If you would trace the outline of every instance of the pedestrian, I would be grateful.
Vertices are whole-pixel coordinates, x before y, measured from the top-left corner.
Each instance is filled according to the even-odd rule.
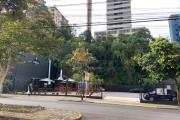
[[[28,84],[28,89],[27,93],[30,97],[30,88]]]
[[[32,95],[33,88],[31,83],[29,86],[28,84],[28,94],[29,96]]]

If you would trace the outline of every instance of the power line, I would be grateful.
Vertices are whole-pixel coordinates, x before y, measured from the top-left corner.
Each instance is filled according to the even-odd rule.
[[[133,21],[125,22],[123,23],[136,23],[147,22],[160,21],[175,20],[179,19],[179,16],[178,18],[176,17],[172,18],[174,17],[170,18],[166,18],[160,19],[149,19],[151,20],[146,19],[137,21]],[[50,28],[54,28],[56,27],[47,26],[48,27],[41,27],[35,28],[23,27],[22,28],[20,27],[16,28],[14,27],[10,29],[37,29]],[[93,23],[91,26],[108,25],[107,24],[109,23],[105,22],[101,22],[97,23]],[[74,26],[62,24],[61,27],[74,27]],[[75,27],[89,26],[87,24],[80,24]],[[118,22],[114,22],[112,23],[116,23]],[[57,28],[58,28],[57,26],[56,29]]]

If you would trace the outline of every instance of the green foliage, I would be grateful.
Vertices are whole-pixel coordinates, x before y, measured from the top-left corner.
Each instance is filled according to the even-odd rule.
[[[92,39],[92,35],[90,30],[86,30],[84,33],[85,41],[91,43]]]
[[[35,0],[1,0],[0,3],[1,3],[0,6],[0,12],[4,13],[3,14],[3,15],[8,16],[9,19],[14,20],[25,18],[26,15],[25,12],[29,7],[30,6],[37,6],[38,4],[39,3]]]
[[[92,64],[98,61],[93,57],[91,53],[87,52],[89,51],[84,49],[86,48],[83,46],[83,43],[79,43],[79,46],[75,49],[77,50],[73,51],[73,55],[69,60],[68,58],[67,64],[69,64],[72,68],[73,71],[79,73],[81,75],[83,75],[85,72],[93,70],[94,68],[95,67],[89,65]],[[78,54],[83,54],[82,56]]]
[[[59,94],[60,93],[56,93],[57,97]]]
[[[73,74],[73,79],[77,82],[79,83],[82,79],[80,74],[76,73]]]
[[[103,79],[105,84],[123,84],[121,85],[128,84],[138,84],[138,80],[141,79],[141,80],[146,78],[150,75],[149,74],[146,70],[142,70],[142,68],[137,62],[139,58],[150,51],[149,42],[153,40],[154,40],[151,35],[148,29],[142,29],[137,32],[131,35],[119,34],[118,38],[113,36],[109,34],[105,34],[105,33],[100,36],[97,36],[97,40],[89,42],[87,41],[84,42],[82,51],[84,51],[88,50],[88,52],[99,62],[93,62],[88,65],[91,69],[91,71],[87,69],[83,71],[87,71],[92,72],[92,67],[93,68],[93,72],[92,76],[90,73],[90,81],[91,81],[95,80],[94,75],[98,75],[99,77]],[[63,74],[67,76],[73,76],[74,73],[81,74],[80,72],[85,73],[81,71],[78,70],[82,68],[80,67],[76,67],[76,71],[73,66],[69,64],[66,64],[68,60],[72,59],[70,58],[76,58],[72,60],[73,64],[77,64],[82,65],[80,64],[86,64],[82,62],[77,62],[77,59],[74,54],[77,53],[77,49],[80,50],[79,44],[78,43],[85,41],[80,38],[75,37],[68,39],[58,30],[56,30],[57,39],[62,37],[64,38],[62,44],[61,44],[48,54],[47,53],[48,58],[53,60],[53,64],[59,68],[63,69]]]
[[[41,55],[42,54],[43,54],[45,50],[46,52],[50,51],[55,47],[60,44],[61,44],[62,40],[61,38],[57,39],[55,39],[54,34],[54,30],[50,27],[55,24],[54,23],[50,18],[50,14],[43,14],[47,12],[47,9],[44,5],[42,10],[38,8],[43,7],[41,6],[37,6],[37,7],[29,5],[30,7],[27,6],[28,3],[32,3],[34,6],[34,0],[20,0],[19,2],[11,1],[13,0],[9,0],[5,2],[2,2],[1,7],[9,11],[5,12],[7,13],[0,15],[0,41],[1,45],[0,50],[0,72],[4,74],[0,77],[0,85],[1,85],[8,70],[16,64],[20,62],[25,53],[29,53]],[[24,10],[28,13],[26,14],[21,12]],[[22,18],[23,13],[26,17]],[[40,16],[42,17],[36,17],[36,15]],[[13,10],[8,10],[10,8]],[[40,11],[37,13],[35,12]],[[7,4],[8,6],[5,5]]]
[[[179,64],[180,58],[180,46],[179,44],[174,42],[172,43],[167,40],[168,39],[162,38],[158,38],[154,41],[149,43],[149,44],[151,51],[143,56],[140,60],[139,58],[139,63],[143,68],[145,70],[149,72],[149,77],[151,80],[148,79],[148,82],[151,83],[156,83],[161,82],[164,80],[171,79],[169,78],[176,80],[180,75],[180,62]]]
[[[22,94],[25,94],[25,91],[22,91]]]
[[[13,86],[12,85],[12,80],[6,79],[3,81],[3,85],[9,87]]]

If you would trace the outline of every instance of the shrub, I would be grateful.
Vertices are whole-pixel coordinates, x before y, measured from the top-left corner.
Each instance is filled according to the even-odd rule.
[[[56,93],[56,95],[59,95],[59,93]]]
[[[34,94],[36,94],[36,91],[34,91]]]
[[[48,94],[46,93],[45,91],[44,95]]]
[[[25,91],[22,91],[22,94],[25,94]]]

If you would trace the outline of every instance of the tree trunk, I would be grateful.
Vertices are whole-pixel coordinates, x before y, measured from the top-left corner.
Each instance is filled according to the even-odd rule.
[[[178,97],[177,98],[179,108],[180,106],[180,81],[176,80],[176,87],[177,95]]]
[[[2,92],[3,87],[1,83],[0,85],[0,97]]]

